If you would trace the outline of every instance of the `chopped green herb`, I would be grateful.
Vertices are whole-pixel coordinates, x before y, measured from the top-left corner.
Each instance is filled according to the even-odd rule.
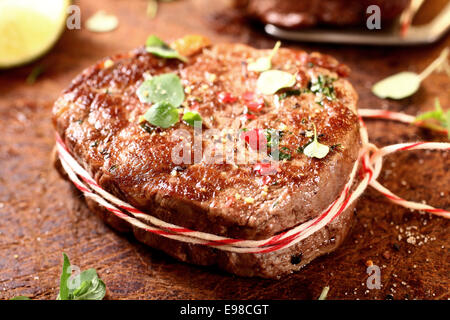
[[[185,98],[183,86],[179,77],[176,74],[170,73],[169,73],[153,77],[152,78],[143,82],[137,90],[137,94],[141,102],[146,103],[154,103],[167,102],[171,104],[175,108],[179,107]]]
[[[334,150],[340,148],[341,146],[341,144],[336,144],[331,146],[330,145],[330,150]]]
[[[320,75],[317,77],[312,79],[309,84],[309,90],[315,94],[319,94],[322,98],[318,101],[322,106],[323,101],[323,97],[325,97],[329,100],[331,101],[336,99],[335,91],[334,90],[333,83],[336,79],[330,77],[325,75]]]
[[[292,87],[296,83],[296,79],[295,75],[290,74],[290,73],[278,70],[269,70],[261,73],[257,81],[257,88],[261,93],[269,95],[274,94],[280,89],[285,88]]]
[[[27,84],[34,84],[39,76],[44,72],[44,67],[40,65],[34,67],[28,76],[26,80]]]
[[[148,133],[154,133],[157,128],[150,125],[149,124],[149,123],[145,121],[139,124],[142,129]]]
[[[270,148],[276,148],[278,145],[280,140],[283,136],[285,131],[273,129],[265,129],[264,132],[267,142],[267,147]]]
[[[282,100],[288,97],[293,96],[297,96],[301,94],[302,92],[303,91],[299,89],[296,89],[292,90],[287,90],[279,94],[279,99]]]
[[[280,151],[279,154],[279,159],[282,160],[291,160],[291,154],[289,153],[285,153],[287,152]],[[290,151],[287,147],[286,147],[282,147],[281,149],[285,151],[291,152]]]
[[[193,127],[197,124],[201,124],[202,122],[202,118],[198,112],[189,111],[184,113],[182,120],[188,124]]]
[[[305,145],[301,146],[300,146],[295,150],[299,153],[303,153],[305,148],[314,141],[313,137],[311,140],[310,138],[310,142],[309,140]]]
[[[161,39],[154,35],[152,35],[147,38],[146,44],[146,48],[147,52],[151,53],[159,57],[171,59],[178,59],[184,62],[188,62],[187,58],[181,55],[175,50],[173,49]]]
[[[281,42],[277,41],[274,47],[269,56],[265,57],[261,57],[256,60],[248,65],[248,70],[251,71],[261,72],[266,71],[271,69],[272,65],[271,61],[277,52],[280,46],[281,46]]]

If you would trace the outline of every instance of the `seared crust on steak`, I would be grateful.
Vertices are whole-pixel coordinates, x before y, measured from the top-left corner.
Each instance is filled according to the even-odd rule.
[[[332,83],[336,97],[333,101],[324,98],[319,106],[315,93],[308,92],[279,99],[279,95],[265,95],[266,106],[255,118],[239,126],[249,129],[258,128],[283,128],[284,132],[280,145],[290,152],[291,160],[279,161],[279,171],[268,180],[254,170],[252,164],[210,164],[205,162],[183,165],[181,171],[171,159],[172,148],[179,142],[171,136],[174,131],[181,128],[192,132],[192,128],[181,121],[169,129],[156,129],[150,134],[141,128],[138,119],[151,106],[141,102],[135,93],[147,74],[152,75],[173,72],[181,78],[186,92],[185,106],[200,113],[207,128],[227,129],[238,124],[244,113],[244,103],[240,98],[245,92],[255,91],[258,73],[247,71],[246,64],[248,60],[267,55],[270,50],[257,50],[241,44],[219,44],[190,51],[189,63],[158,58],[141,48],[129,53],[109,58],[84,71],[56,101],[53,111],[53,120],[55,128],[75,158],[87,169],[102,188],[143,211],[176,225],[228,237],[254,240],[267,238],[317,216],[336,199],[347,181],[351,170],[357,158],[360,146],[356,109],[357,95],[349,82],[341,77],[348,69],[329,56],[282,48],[273,58],[273,68],[297,74],[297,85],[306,89],[310,80],[321,74],[337,80]],[[291,248],[265,255],[225,253],[215,249],[182,243],[134,230],[139,239],[184,261],[205,265],[216,264],[226,270],[240,275],[272,277],[295,270],[317,256],[334,249],[343,239],[350,225],[351,211],[351,207],[330,225]],[[324,159],[309,158],[297,150],[308,143],[311,138],[305,133],[311,130],[314,123],[322,143],[334,147]],[[116,228],[123,230],[130,228],[88,200],[89,207]],[[220,92],[226,92],[239,99],[231,103],[224,103],[217,97]],[[300,251],[305,256],[301,263],[290,264],[290,256]]]

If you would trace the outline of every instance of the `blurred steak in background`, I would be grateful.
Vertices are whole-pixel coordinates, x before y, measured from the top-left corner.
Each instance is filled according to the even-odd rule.
[[[378,5],[381,10],[381,18],[384,23],[392,23],[410,4],[411,0],[234,0],[234,6],[245,11],[248,16],[269,24],[273,24],[280,27],[292,29],[312,27],[318,25],[347,26],[355,26],[365,24],[367,17],[366,10],[369,5]]]

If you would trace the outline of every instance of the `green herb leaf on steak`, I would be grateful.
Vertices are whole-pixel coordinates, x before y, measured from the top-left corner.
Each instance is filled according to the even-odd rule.
[[[144,81],[138,89],[137,94],[141,102],[146,103],[156,103],[165,102],[169,103],[176,108],[180,106],[183,102],[185,98],[184,89],[180,79],[176,74],[168,73],[153,77],[148,80]]]
[[[322,144],[318,142],[316,127],[313,123],[314,131],[314,136],[313,141],[306,146],[303,150],[303,152],[306,156],[321,159],[325,157],[329,152],[330,148],[326,145]]]
[[[331,101],[335,100],[336,98],[335,89],[334,91],[333,83],[336,79],[330,77],[325,75],[318,75],[318,77],[312,79],[309,84],[309,90],[318,96],[318,100],[317,101],[319,105],[323,105],[323,99],[325,98]]]
[[[282,42],[278,41],[277,41],[269,56],[263,57],[261,57],[252,62],[248,65],[248,70],[250,71],[261,72],[266,71],[271,69],[272,65],[272,60],[275,55],[280,47]]]
[[[181,55],[175,50],[173,49],[161,39],[154,35],[152,35],[147,38],[146,44],[146,48],[147,52],[148,52],[159,57],[171,59],[178,59],[184,62],[188,62],[187,58]]]
[[[179,113],[177,108],[167,101],[162,101],[164,102],[159,102],[155,104],[147,111],[143,117],[146,121],[155,126],[160,127],[165,129],[170,127],[179,121]]]
[[[193,127],[197,124],[201,124],[202,122],[202,118],[198,112],[192,111],[188,111],[184,113],[182,120],[188,124],[189,125]]]
[[[298,96],[302,94],[302,92],[306,92],[310,90],[306,89],[302,90],[298,89],[292,89],[288,90],[284,90],[286,91],[280,93],[279,95],[279,99],[282,100],[292,96]]]
[[[290,149],[286,147],[281,147],[281,150],[283,150],[283,151],[279,151],[279,160],[291,160],[291,158]]]
[[[291,87],[296,83],[296,79],[295,75],[289,73],[284,71],[276,70],[269,70],[261,73],[257,81],[257,87],[258,91],[264,94],[271,95],[276,93],[279,89]]]

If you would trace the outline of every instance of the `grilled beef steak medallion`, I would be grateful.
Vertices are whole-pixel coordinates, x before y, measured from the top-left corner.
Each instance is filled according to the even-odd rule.
[[[188,36],[171,44],[182,54],[188,57],[188,62],[157,57],[142,48],[106,59],[87,69],[78,76],[55,103],[53,111],[54,127],[76,160],[86,169],[102,188],[139,209],[172,224],[227,237],[252,240],[265,239],[316,217],[334,201],[341,192],[357,159],[360,147],[359,128],[356,112],[357,94],[345,77],[349,69],[329,56],[281,47],[272,60],[272,68],[295,74],[295,84],[270,95],[259,94],[256,87],[260,72],[248,71],[248,63],[270,54],[271,50],[258,50],[242,44],[226,44],[210,45],[207,39],[196,36]],[[141,102],[136,92],[146,78],[172,72],[181,79],[185,92],[184,108],[197,111],[203,120],[203,129],[236,130],[243,132],[279,132],[280,161],[275,161],[277,170],[266,176],[255,164],[211,163],[204,160],[189,164],[175,164],[170,156],[173,148],[179,141],[171,135],[176,129],[194,130],[187,122],[180,121],[166,130],[143,122],[141,117],[152,105]],[[234,274],[245,276],[275,277],[298,270],[317,256],[333,251],[343,240],[349,229],[353,214],[352,206],[326,226],[304,240],[286,249],[262,254],[225,252],[211,247],[190,244],[169,239],[134,228],[91,201],[87,200],[89,207],[115,228],[122,231],[133,231],[138,239],[183,261],[201,265],[215,265]],[[331,147],[323,159],[308,156],[303,152],[312,139],[314,126],[320,143]],[[204,146],[211,142],[203,141]]]

